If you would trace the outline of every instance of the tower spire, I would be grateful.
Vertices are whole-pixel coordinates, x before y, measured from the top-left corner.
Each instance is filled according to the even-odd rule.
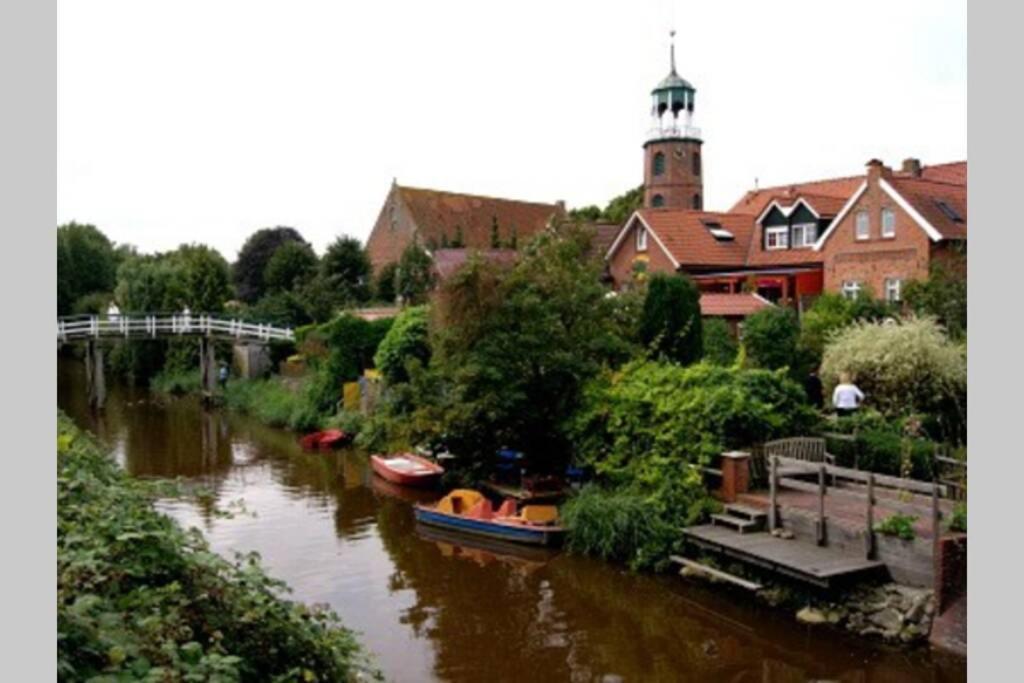
[[[671,68],[670,73],[675,73],[676,71],[675,59],[674,42],[674,37],[676,32],[673,28],[670,32],[670,66]]]

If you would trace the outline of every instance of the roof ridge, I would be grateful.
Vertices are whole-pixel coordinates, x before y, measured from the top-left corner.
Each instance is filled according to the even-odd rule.
[[[966,184],[944,180],[940,180],[932,178],[926,178],[918,176],[895,175],[891,178],[900,181],[924,182],[933,184],[944,185],[952,187],[966,189]]]
[[[438,190],[430,188],[414,187],[406,185],[396,185],[400,191],[409,190],[416,192],[425,192],[485,200],[523,204],[529,204],[557,209],[559,205],[555,202],[541,202],[483,195],[461,192],[455,192],[444,190]]]

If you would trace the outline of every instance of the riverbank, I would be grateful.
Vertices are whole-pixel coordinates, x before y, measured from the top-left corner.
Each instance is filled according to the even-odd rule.
[[[154,484],[132,478],[116,465],[94,439],[61,414],[58,419],[58,669],[61,679],[85,680],[96,676],[236,680],[282,677],[314,681],[350,680],[373,675],[362,647],[331,611],[288,601],[280,597],[287,585],[265,574],[256,555],[239,556],[231,563],[212,552],[198,530],[187,531],[152,507],[158,491]]]

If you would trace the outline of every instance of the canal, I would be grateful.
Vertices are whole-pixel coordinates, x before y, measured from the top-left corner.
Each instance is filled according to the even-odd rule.
[[[125,469],[137,477],[180,477],[211,492],[210,502],[163,501],[160,508],[186,526],[199,527],[218,553],[258,551],[271,574],[288,582],[296,600],[329,604],[372,652],[388,681],[726,681],[731,683],[816,681],[873,682],[966,680],[966,663],[923,647],[906,650],[868,643],[841,633],[801,626],[788,615],[765,608],[742,594],[695,585],[677,577],[633,574],[613,565],[563,554],[468,545],[464,540],[425,533],[414,523],[411,506],[417,497],[377,480],[360,453],[304,454],[297,446],[293,435],[220,410],[204,411],[193,398],[165,398],[141,389],[112,385],[104,413],[94,416],[87,408],[83,365],[61,359],[58,370],[58,405],[80,425],[98,435]],[[214,514],[214,506],[241,510],[230,518]]]

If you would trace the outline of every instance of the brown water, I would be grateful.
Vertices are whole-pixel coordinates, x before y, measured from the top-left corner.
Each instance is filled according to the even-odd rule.
[[[544,551],[472,546],[462,539],[429,537],[414,523],[409,494],[374,479],[363,455],[346,451],[325,455],[301,453],[292,435],[222,411],[205,411],[192,399],[163,399],[145,391],[113,386],[103,415],[91,415],[86,405],[82,365],[64,360],[59,363],[59,407],[110,445],[117,460],[134,476],[181,477],[213,490],[219,508],[241,499],[246,512],[228,520],[197,503],[167,502],[161,508],[185,525],[200,527],[218,553],[258,550],[272,574],[290,583],[298,600],[330,604],[373,653],[389,681],[726,681],[731,683],[818,681],[870,682],[966,680],[965,663],[922,648],[907,651],[869,644],[841,633],[799,626],[791,617],[754,604],[747,595],[692,584],[674,576],[635,575],[602,562]]]

